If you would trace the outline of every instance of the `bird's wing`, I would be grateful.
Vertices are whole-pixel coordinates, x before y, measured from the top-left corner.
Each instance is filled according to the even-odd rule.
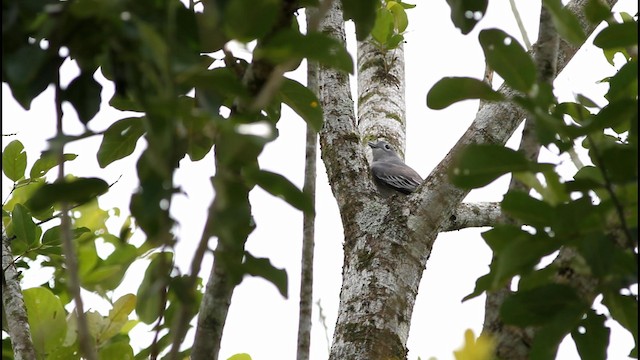
[[[374,177],[378,182],[383,184],[388,187],[405,194],[408,194],[414,191],[423,181],[419,174],[405,164],[401,164],[385,162],[375,162],[372,166],[372,173]]]

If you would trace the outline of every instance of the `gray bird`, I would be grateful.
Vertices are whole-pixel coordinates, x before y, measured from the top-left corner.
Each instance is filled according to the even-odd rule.
[[[372,148],[373,158],[371,166],[371,171],[374,182],[380,194],[386,197],[398,192],[405,194],[411,194],[421,184],[423,180],[417,172],[403,162],[392,148],[387,142],[381,140],[376,143],[368,141],[368,145]]]

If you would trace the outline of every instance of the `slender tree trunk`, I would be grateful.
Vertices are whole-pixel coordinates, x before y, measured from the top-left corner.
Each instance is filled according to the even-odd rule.
[[[310,349],[310,335],[312,323],[313,293],[313,269],[314,245],[315,213],[303,213],[303,222],[302,253],[301,274],[299,319],[298,323],[297,360],[308,360]],[[315,207],[317,141],[317,132],[307,125],[306,136],[305,159],[305,174],[304,179],[303,192],[309,195]],[[317,69],[317,63],[309,62],[307,72],[307,87],[311,89],[314,93],[318,94]]]
[[[19,274],[16,270],[13,257],[9,245],[9,240],[5,235],[3,226],[2,243],[2,293],[3,315],[7,323],[7,329],[13,350],[14,359],[19,360],[30,360],[36,358],[36,354],[31,337],[30,329],[28,318],[19,280]]]

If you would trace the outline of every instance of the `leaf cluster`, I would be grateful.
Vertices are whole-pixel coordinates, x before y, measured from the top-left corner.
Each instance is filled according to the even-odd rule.
[[[637,296],[630,291],[638,282],[637,244],[638,122],[637,55],[629,50],[637,46],[637,20],[623,13],[621,22],[616,21],[609,10],[598,1],[590,1],[586,9],[588,19],[595,23],[605,20],[609,23],[593,40],[609,60],[616,54],[622,54],[625,62],[612,77],[602,80],[610,86],[605,96],[608,103],[602,108],[583,95],[577,95],[575,102],[558,102],[551,86],[537,80],[537,70],[532,58],[513,37],[498,29],[480,30],[479,39],[488,63],[518,95],[509,99],[480,80],[469,78],[446,77],[436,83],[427,95],[427,106],[439,110],[461,100],[472,99],[507,102],[524,108],[535,123],[536,137],[540,144],[559,154],[586,150],[591,164],[580,168],[570,179],[562,179],[555,164],[547,164],[528,159],[521,153],[499,145],[485,144],[470,145],[460,153],[450,173],[450,180],[459,187],[469,189],[485,186],[504,174],[511,174],[535,192],[530,194],[514,190],[507,193],[501,204],[502,210],[513,219],[514,224],[496,226],[482,235],[494,254],[489,273],[477,279],[475,291],[464,299],[503,288],[519,277],[517,289],[501,306],[500,315],[505,324],[538,328],[531,349],[531,359],[553,358],[561,341],[570,333],[582,358],[605,358],[609,339],[609,330],[605,325],[606,315],[597,313],[592,306],[596,297],[601,296],[610,316],[633,335],[636,345],[629,355],[638,358]],[[580,44],[586,39],[576,17],[556,0],[544,1],[561,38],[571,43]],[[466,34],[482,19],[467,15],[486,11],[486,2],[450,1],[454,23]],[[569,262],[555,261],[548,265],[544,258],[567,249],[575,254]],[[588,281],[588,288],[571,286],[559,280],[568,273],[573,282]]]

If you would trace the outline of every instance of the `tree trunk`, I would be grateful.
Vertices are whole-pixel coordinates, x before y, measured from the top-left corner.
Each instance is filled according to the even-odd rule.
[[[386,137],[402,154],[404,149],[404,111],[393,112],[404,107],[392,101],[379,107],[368,107],[366,103],[381,100],[374,95],[400,93],[403,86],[396,86],[395,90],[383,88],[405,81],[389,68],[387,73],[371,70],[370,66],[390,64],[382,60],[375,60],[360,52],[358,58],[367,60],[361,72],[380,82],[359,91],[360,123],[356,126],[347,75],[331,69],[320,68],[320,98],[325,114],[325,123],[320,135],[321,148],[330,184],[340,210],[344,231],[344,256],[343,279],[338,316],[330,359],[395,359],[406,358],[407,352],[406,346],[412,312],[422,274],[437,235],[444,228],[468,192],[457,188],[450,184],[447,176],[454,157],[465,146],[475,143],[506,144],[526,115],[523,110],[509,103],[488,103],[481,109],[470,127],[414,194],[407,197],[397,195],[386,200],[378,196],[370,178],[363,144],[371,137]],[[334,2],[334,6],[323,21],[321,30],[344,42],[342,15],[338,2]],[[561,41],[558,59],[559,72],[579,49]],[[575,0],[568,5],[574,12],[584,7],[586,0]],[[504,85],[498,90],[507,98],[511,98],[516,92]],[[596,27],[583,22],[587,35]],[[370,118],[383,125],[367,123]],[[361,52],[369,44],[360,44]]]

